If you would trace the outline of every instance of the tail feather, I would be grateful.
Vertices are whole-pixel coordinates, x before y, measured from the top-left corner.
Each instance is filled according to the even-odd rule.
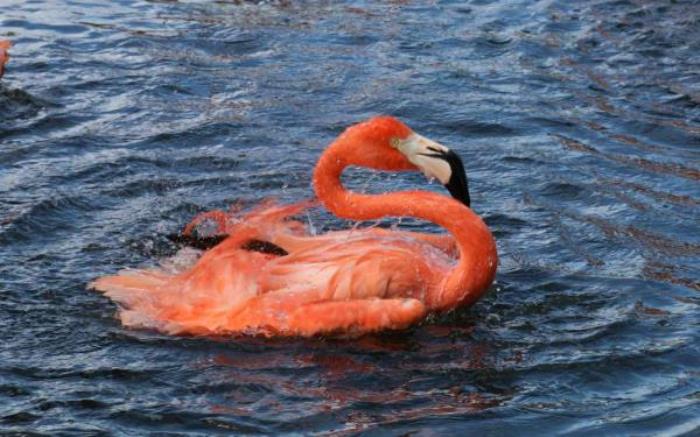
[[[245,309],[250,300],[261,293],[261,278],[265,265],[276,256],[244,250],[244,244],[252,239],[263,239],[272,232],[281,228],[295,232],[296,226],[285,219],[311,206],[311,202],[303,202],[291,205],[277,205],[271,201],[242,214],[234,212],[225,213],[221,211],[200,215],[184,230],[189,233],[204,219],[213,218],[221,230],[229,234],[221,243],[203,253],[192,249],[182,249],[176,256],[160,261],[160,267],[145,269],[131,269],[123,270],[114,275],[101,277],[90,283],[88,287],[100,291],[119,305],[119,318],[124,326],[154,329],[169,333],[210,334],[230,331],[231,318]]]
[[[148,291],[163,285],[167,280],[167,275],[147,270],[126,269],[121,271],[116,275],[110,276],[105,276],[97,279],[89,284],[88,288],[94,289],[106,293],[115,290],[119,290]]]

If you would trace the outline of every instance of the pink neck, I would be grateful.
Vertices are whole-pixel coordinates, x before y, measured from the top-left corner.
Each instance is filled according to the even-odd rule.
[[[440,283],[441,291],[430,309],[449,309],[461,305],[469,305],[478,299],[487,289],[494,279],[497,263],[496,245],[490,232],[484,223],[471,209],[449,197],[426,191],[407,191],[375,195],[358,194],[345,189],[339,179],[345,167],[352,164],[345,159],[343,153],[344,143],[336,141],[323,153],[314,171],[314,188],[318,197],[329,210],[339,217],[356,220],[370,220],[390,216],[411,216],[432,222],[446,229],[455,237],[460,253],[459,262]]]

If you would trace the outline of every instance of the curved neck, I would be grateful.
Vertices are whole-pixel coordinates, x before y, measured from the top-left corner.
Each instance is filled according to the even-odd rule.
[[[326,149],[315,168],[313,181],[316,194],[326,207],[338,217],[357,220],[370,220],[390,216],[411,216],[432,222],[444,228],[454,236],[460,253],[459,262],[440,283],[441,290],[437,302],[429,306],[433,309],[445,309],[452,308],[459,304],[469,305],[479,298],[493,281],[497,265],[497,255],[495,242],[485,223],[470,209],[452,198],[427,191],[406,191],[376,195],[361,194],[346,190],[341,183],[340,177],[345,167],[353,164],[344,157],[343,150],[346,144],[341,138]]]

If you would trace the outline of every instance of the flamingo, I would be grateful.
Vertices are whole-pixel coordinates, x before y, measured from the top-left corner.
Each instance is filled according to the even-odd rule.
[[[5,65],[8,61],[10,56],[9,57],[8,51],[12,45],[9,40],[0,40],[0,79],[4,74]]]
[[[124,326],[155,329],[172,334],[206,335],[217,334],[252,334],[268,336],[358,335],[383,330],[405,328],[424,319],[428,314],[470,305],[486,292],[496,275],[497,255],[495,242],[487,226],[471,209],[467,180],[461,159],[449,149],[414,132],[402,122],[391,116],[378,116],[347,128],[322,154],[313,173],[313,186],[320,202],[337,217],[364,220],[408,216],[426,220],[445,228],[452,236],[375,228],[355,229],[310,236],[302,223],[287,219],[312,205],[312,201],[283,206],[267,202],[246,213],[215,211],[200,215],[184,229],[187,236],[204,218],[217,222],[217,232],[226,234],[210,248],[188,262],[168,260],[156,268],[124,270],[115,275],[98,278],[88,286],[102,292],[120,305],[119,317]],[[340,179],[341,174],[348,165],[386,171],[420,171],[444,184],[453,197],[417,190],[371,195],[345,190]],[[251,241],[276,248],[265,251],[251,250]]]

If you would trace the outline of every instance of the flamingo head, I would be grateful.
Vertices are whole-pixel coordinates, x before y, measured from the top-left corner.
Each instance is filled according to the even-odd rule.
[[[349,128],[346,133],[352,145],[350,160],[352,164],[380,170],[398,171],[411,170],[423,172],[427,178],[439,180],[448,190],[455,199],[469,206],[470,202],[468,182],[463,164],[460,158],[457,154],[446,147],[414,132],[407,126],[396,118],[389,116],[379,116]]]

